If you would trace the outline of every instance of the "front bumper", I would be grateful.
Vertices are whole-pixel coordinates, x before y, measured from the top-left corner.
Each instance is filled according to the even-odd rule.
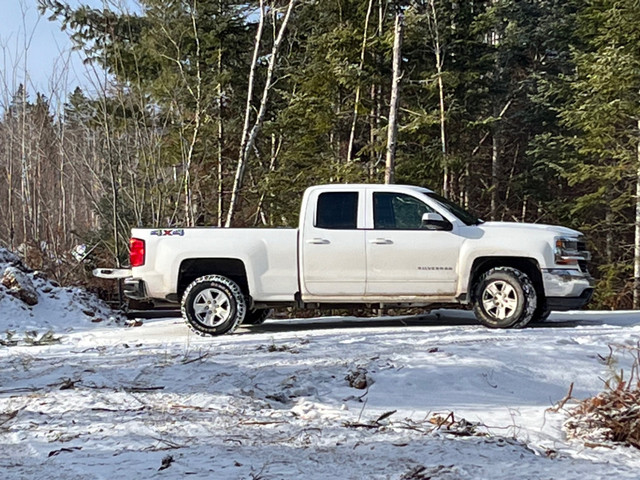
[[[592,277],[578,269],[546,269],[542,271],[544,288],[547,305],[550,310],[563,311],[582,308],[589,302],[593,293],[593,288],[595,283]]]

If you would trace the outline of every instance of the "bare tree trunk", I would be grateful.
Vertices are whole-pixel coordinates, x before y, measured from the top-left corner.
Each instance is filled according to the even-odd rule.
[[[510,197],[511,191],[519,154],[520,146],[516,144],[512,165],[506,182],[506,187],[504,197],[504,204],[509,206],[510,202]],[[503,210],[500,221],[503,221],[507,210]]]
[[[201,124],[202,110],[202,79],[200,62],[201,58],[201,52],[200,41],[197,26],[197,0],[192,0],[190,15],[192,29],[194,36],[196,48],[195,56],[196,80],[195,89],[190,85],[181,60],[181,50],[179,45],[173,37],[172,33],[163,28],[163,31],[167,38],[173,45],[176,51],[176,56],[170,60],[175,62],[180,72],[187,90],[195,102],[195,107],[193,125],[193,130],[188,145],[186,154],[183,153],[184,163],[184,173],[182,181],[182,187],[184,190],[184,210],[185,222],[187,226],[193,226],[195,223],[195,216],[192,198],[192,189],[191,170],[195,149],[199,136]]]
[[[401,12],[397,12],[395,20],[393,54],[393,77],[391,91],[390,107],[388,128],[385,173],[385,184],[391,184],[395,182],[395,165],[397,134],[397,117],[399,93],[399,86],[401,78],[401,55],[403,31],[403,16]]]
[[[377,106],[377,86],[375,83],[371,85],[370,94],[370,98],[372,106],[372,114],[369,119],[369,133],[370,137],[369,140],[371,147],[369,157],[369,162],[368,171],[370,179],[374,179],[376,174],[378,151],[377,153],[378,135],[378,123],[380,122],[378,109]]]
[[[605,232],[605,256],[606,262],[610,264],[613,263],[614,234],[614,214],[611,207],[614,197],[614,192],[612,188],[608,188],[605,194],[605,226],[604,224]]]
[[[104,76],[104,81],[100,95],[100,106],[103,125],[99,126],[103,129],[103,150],[102,154],[106,160],[107,172],[110,180],[109,191],[111,203],[111,226],[114,240],[113,253],[117,268],[121,267],[120,254],[120,245],[119,241],[120,237],[120,218],[118,205],[119,201],[119,191],[118,176],[116,173],[114,164],[115,160],[114,143],[112,135],[111,127],[108,116],[107,93],[107,74],[105,71]],[[119,282],[119,302],[122,303],[122,294]],[[96,157],[99,152],[93,152]],[[97,144],[95,148],[101,148]],[[98,161],[94,162],[99,165]]]
[[[200,64],[200,42],[197,27],[196,11],[197,7],[197,1],[193,0],[193,6],[191,10],[191,15],[192,27],[196,45],[196,87],[194,92],[190,87],[189,90],[195,101],[194,126],[188,152],[185,170],[185,179],[184,183],[185,193],[185,215],[188,227],[195,226],[195,218],[192,200],[191,179],[191,166],[195,148],[199,135],[201,123],[201,117],[202,111],[201,107],[202,93],[202,78]]]
[[[499,177],[501,162],[500,156],[501,138],[500,125],[497,121],[493,121],[491,128],[492,144],[491,169],[491,183],[490,188],[491,192],[490,217],[492,221],[497,219],[497,206],[499,194]],[[500,35],[498,31],[492,29],[489,39],[489,44],[497,51],[500,41]],[[493,102],[493,109],[492,113],[493,117],[501,117],[503,114],[497,115],[497,106],[498,98],[494,95]],[[499,65],[496,57],[494,66],[496,78],[500,78]],[[499,0],[491,0],[491,4],[496,5]]]
[[[180,73],[186,89],[194,100],[195,106],[192,131],[185,152],[183,147],[182,155],[183,165],[183,174],[180,187],[184,194],[184,203],[183,208],[186,226],[191,226],[195,225],[195,214],[193,202],[191,171],[195,150],[199,137],[203,117],[202,94],[201,49],[197,21],[197,0],[191,0],[190,19],[196,48],[195,55],[195,67],[196,79],[195,86],[191,86],[183,66],[181,48],[175,38],[173,33],[162,27],[162,31],[175,50],[175,57],[165,56],[165,58],[175,63]],[[175,198],[174,211],[169,223],[172,224],[179,208],[181,193]],[[186,125],[181,132],[181,143],[183,132],[189,129]]]
[[[371,144],[374,148],[371,149],[369,172],[370,179],[377,179],[378,170],[383,161],[383,152],[380,146],[381,141],[382,119],[382,84],[379,82],[372,85],[371,90],[371,100],[374,107],[374,114],[371,120]],[[382,36],[384,23],[384,10],[387,0],[378,0],[378,22],[376,35],[379,40]],[[382,59],[380,53],[376,53],[376,67],[379,71],[382,67]]]
[[[460,197],[462,206],[466,209],[470,208],[469,207],[469,190],[470,168],[469,161],[468,158],[465,162],[465,169],[462,180],[461,185],[461,190]]]
[[[355,137],[361,92],[361,78],[364,65],[368,33],[368,29],[373,5],[373,0],[369,0],[365,21],[360,57],[360,60],[357,77],[358,75],[354,104],[354,109],[347,152],[347,162],[352,161],[353,148]]]
[[[41,233],[45,233],[42,227],[42,212],[41,208],[43,203],[42,194],[44,185],[42,182],[42,156],[39,151],[42,149],[41,143],[42,139],[42,129],[38,132],[33,132],[31,136],[32,140],[36,142],[34,146],[35,151],[32,156],[35,158],[36,163],[33,169],[32,182],[32,200],[33,204],[32,211],[33,215],[32,222],[32,234],[35,242],[39,245],[41,238]],[[36,126],[36,128],[45,126],[42,124]]]
[[[9,224],[9,247],[11,251],[15,251],[15,214],[13,202],[14,198],[13,179],[13,165],[14,161],[13,156],[13,135],[9,134],[9,155],[7,156],[8,166],[8,207],[10,223]]]
[[[429,0],[429,26],[432,31],[436,70],[439,95],[440,133],[442,160],[443,158],[443,195],[448,198],[450,195],[450,176],[447,156],[446,121],[446,117],[444,88],[442,75],[444,60],[440,40],[438,18],[435,4],[435,0]]]
[[[266,180],[268,181],[269,175],[276,169],[278,156],[282,145],[282,138],[279,138],[276,142],[276,137],[274,133],[271,134],[271,153]],[[266,218],[264,205],[266,196],[268,192],[268,184],[262,194],[259,200],[255,215],[254,226],[257,226],[261,220],[264,226],[272,223]]]
[[[498,125],[494,123],[492,130],[492,146],[491,169],[491,189],[490,212],[490,220],[495,221],[497,217],[497,209],[499,180],[500,160],[500,148],[499,144],[500,138],[498,131]]]
[[[249,156],[261,127],[265,116],[269,93],[272,85],[272,79],[278,52],[281,43],[296,0],[290,0],[288,6],[272,48],[268,63],[266,79],[261,101],[257,116],[252,128],[247,137],[243,130],[243,139],[239,156],[238,166],[236,172],[225,227],[231,227],[237,205],[247,163]],[[245,118],[245,126],[248,127],[248,116],[250,113],[250,96],[248,96],[247,108]],[[254,59],[257,60],[257,56],[260,38],[256,34],[256,43],[254,51]],[[260,24],[262,25],[264,21],[264,9],[263,0],[260,1],[261,11]],[[250,78],[253,74],[255,69],[255,63],[252,63]]]
[[[479,143],[474,149],[471,155],[473,157],[480,149],[485,140],[491,135],[492,137],[492,158],[491,183],[490,187],[491,191],[491,196],[490,219],[495,220],[497,216],[497,206],[499,181],[500,159],[500,134],[499,129],[502,118],[506,113],[513,101],[510,98],[498,114],[494,107],[494,121],[489,132],[486,133]]]
[[[254,49],[249,73],[244,121],[239,152],[238,164],[233,186],[232,195],[225,226],[230,226],[231,221],[237,201],[237,194],[236,190],[241,185],[245,167],[245,151],[248,138],[249,128],[251,116],[251,111],[255,74],[257,66],[260,45],[264,26],[265,12],[264,0],[260,0],[260,12],[259,21],[254,42]]]
[[[636,189],[636,207],[635,230],[634,255],[634,277],[633,300],[633,309],[640,309],[640,135],[639,137],[637,147],[637,166]],[[639,134],[640,132],[640,119],[637,123]]]
[[[222,94],[222,86],[219,79],[217,87],[218,106],[217,113],[217,120],[218,124],[217,133],[217,165],[218,187],[217,226],[222,228],[224,203],[224,180],[223,155],[224,133],[222,119],[222,108],[223,103]],[[221,75],[222,65],[222,51],[221,47],[218,51],[218,74]]]

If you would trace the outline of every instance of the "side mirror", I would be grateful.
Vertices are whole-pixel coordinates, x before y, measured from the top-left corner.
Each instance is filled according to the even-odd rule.
[[[440,214],[433,212],[423,214],[422,219],[422,224],[423,228],[430,230],[443,230],[448,231],[452,230],[453,226],[449,221],[445,219]]]

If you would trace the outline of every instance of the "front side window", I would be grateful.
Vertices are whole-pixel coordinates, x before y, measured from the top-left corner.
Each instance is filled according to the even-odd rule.
[[[318,228],[331,229],[357,229],[358,200],[358,192],[326,192],[319,195],[317,206],[316,222],[315,226]]]
[[[422,218],[425,213],[433,213],[436,211],[416,198],[409,195],[398,193],[377,192],[373,194],[374,212],[374,228],[384,230],[418,230],[423,228],[422,222]]]
[[[453,202],[433,192],[423,194],[436,201],[441,205],[448,211],[464,222],[467,226],[474,225],[478,225],[484,223],[484,221],[480,219],[475,215],[469,212],[460,206]]]

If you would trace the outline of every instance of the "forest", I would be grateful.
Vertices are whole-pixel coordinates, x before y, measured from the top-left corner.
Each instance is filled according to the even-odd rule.
[[[136,8],[127,8],[115,0],[105,0],[102,8],[56,0],[39,0],[39,12],[66,32],[99,78],[92,92],[79,87],[61,93],[57,102],[22,85],[0,93],[0,192],[0,245],[18,252],[62,282],[90,283],[91,266],[126,265],[129,228],[158,226],[295,227],[302,193],[309,185],[325,183],[404,183],[429,187],[486,219],[568,225],[585,233],[593,258],[591,270],[598,283],[592,307],[610,309],[640,308],[640,2],[632,0],[134,0]]]

